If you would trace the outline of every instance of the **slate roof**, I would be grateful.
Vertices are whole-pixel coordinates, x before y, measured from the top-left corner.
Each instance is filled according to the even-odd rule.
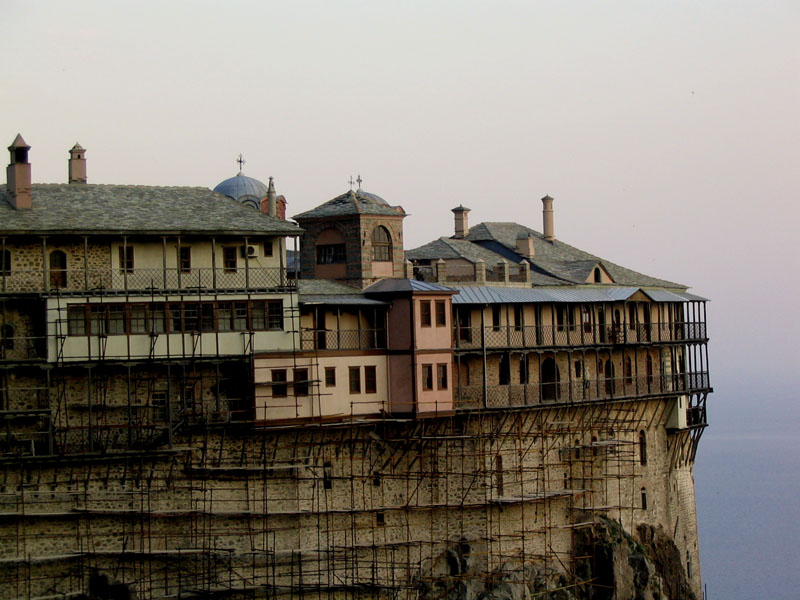
[[[355,215],[362,214],[396,216],[405,216],[405,212],[400,206],[392,207],[384,200],[378,196],[359,189],[355,191],[351,190],[310,210],[292,217],[296,220]]]
[[[306,280],[302,279],[298,281],[299,303],[305,305],[352,305],[368,306],[387,305],[383,301],[367,298],[360,289],[334,280]]]
[[[32,189],[32,208],[28,210],[16,210],[8,203],[6,186],[0,187],[0,230],[5,234],[121,234],[154,234],[187,235],[191,234],[260,235],[269,234],[298,235],[303,231],[292,223],[266,215],[206,188],[198,187],[173,187],[79,184],[33,184]]]
[[[599,264],[607,271],[617,285],[676,288],[685,289],[685,285],[648,276],[620,266],[578,249],[559,240],[547,242],[541,233],[519,224],[511,222],[483,222],[471,228],[464,240],[443,238],[406,252],[406,258],[413,259],[463,258],[473,263],[480,252],[477,247],[490,254],[493,258],[480,257],[490,266],[503,258],[518,263],[523,257],[516,253],[516,241],[519,236],[529,236],[533,239],[534,257],[528,261],[531,265],[532,281],[534,285],[572,284],[585,283],[594,268]]]

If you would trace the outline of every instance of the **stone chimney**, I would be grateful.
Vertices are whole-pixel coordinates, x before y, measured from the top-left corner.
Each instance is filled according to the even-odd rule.
[[[276,216],[276,193],[273,180],[273,177],[269,177],[268,189],[267,194],[267,201],[268,215],[274,217]]]
[[[553,242],[555,241],[553,211],[553,198],[548,195],[542,198],[543,208],[543,236],[546,241]]]
[[[516,237],[516,252],[520,255],[526,258],[533,258],[535,253],[533,238],[530,233],[522,232]]]
[[[455,219],[455,233],[454,237],[457,239],[461,239],[465,238],[469,231],[468,218],[469,209],[461,205],[451,210],[453,211]]]
[[[68,163],[68,184],[87,184],[87,175],[85,153],[85,149],[77,142],[69,151],[70,157]]]
[[[7,188],[8,198],[12,206],[17,210],[31,209],[32,205],[31,178],[31,166],[28,160],[29,147],[19,133],[8,149],[10,153],[10,163],[7,168]]]

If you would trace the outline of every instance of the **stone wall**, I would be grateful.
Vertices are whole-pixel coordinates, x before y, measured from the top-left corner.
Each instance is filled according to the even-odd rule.
[[[573,550],[573,532],[588,525],[586,515],[603,515],[619,522],[631,534],[642,524],[672,532],[680,554],[696,560],[696,524],[690,463],[673,461],[674,434],[666,433],[667,400],[488,412],[444,418],[277,430],[257,430],[226,426],[186,427],[176,433],[173,443],[142,454],[109,453],[63,459],[5,462],[0,487],[0,596],[9,597],[87,592],[94,572],[130,589],[136,598],[152,598],[194,590],[240,589],[242,597],[266,597],[279,592],[313,598],[394,597],[411,599],[437,583],[486,582],[513,564],[523,579],[545,572],[561,574],[549,580],[567,589],[579,590]],[[469,548],[469,570],[449,556],[454,547]],[[638,432],[646,433],[647,460],[642,464]],[[696,592],[699,587],[699,569],[694,567],[690,579]],[[641,507],[641,487],[647,488],[648,508]]]

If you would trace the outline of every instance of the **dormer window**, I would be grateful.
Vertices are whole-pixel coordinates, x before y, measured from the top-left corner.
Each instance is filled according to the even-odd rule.
[[[594,272],[594,282],[597,283],[602,283],[602,272],[600,268],[599,267],[595,267]]]

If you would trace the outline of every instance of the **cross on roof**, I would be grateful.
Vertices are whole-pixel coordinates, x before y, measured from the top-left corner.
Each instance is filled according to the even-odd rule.
[[[358,188],[360,191],[362,182],[363,181],[360,175],[359,173],[356,180],[358,184]]]
[[[353,190],[353,186],[355,182],[352,177],[352,175],[351,175],[348,181],[350,188],[351,192]]]
[[[247,162],[243,159],[243,158],[241,153],[240,153],[237,160],[236,161],[239,165],[239,170],[241,173],[243,165]]]

